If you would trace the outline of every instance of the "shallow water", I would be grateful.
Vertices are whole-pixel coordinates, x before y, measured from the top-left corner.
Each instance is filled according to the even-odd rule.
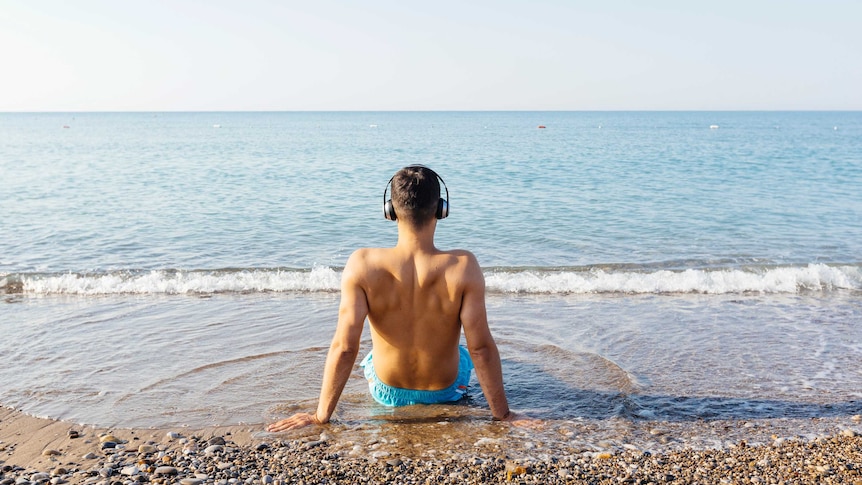
[[[786,295],[493,295],[488,298],[489,318],[502,355],[510,406],[549,423],[544,431],[528,431],[534,441],[588,450],[603,441],[646,448],[688,445],[710,446],[751,436],[752,428],[733,429],[754,421],[762,428],[785,428],[794,435],[818,433],[817,419],[840,422],[862,412],[862,331],[857,324],[862,308],[858,291]],[[19,325],[4,324],[9,352],[0,374],[4,386],[0,402],[33,414],[104,426],[129,427],[194,427],[243,423],[257,426],[299,409],[314,409],[323,365],[336,314],[338,294],[261,293],[196,296],[107,296],[82,300],[78,296],[8,297],[4,312]],[[488,409],[474,376],[468,399],[459,405],[390,410],[372,402],[358,366],[345,390],[332,431],[344,442],[370,439],[369,433],[405,442],[401,432],[370,431],[378,422],[407,421],[433,435],[439,422],[448,422],[449,435],[470,442],[504,432],[490,423]],[[371,347],[366,329],[362,354]]]

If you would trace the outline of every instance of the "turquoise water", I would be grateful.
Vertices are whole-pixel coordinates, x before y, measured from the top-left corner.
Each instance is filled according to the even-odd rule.
[[[0,403],[36,414],[101,425],[144,426],[258,423],[315,401],[322,362],[336,315],[340,271],[353,248],[394,244],[396,227],[381,216],[384,184],[400,166],[423,162],[438,171],[449,187],[451,216],[438,225],[437,246],[473,250],[486,272],[490,321],[500,344],[512,404],[552,422],[591,423],[583,440],[657,423],[683,423],[691,442],[705,439],[697,420],[786,420],[837,419],[862,412],[862,332],[858,323],[862,314],[862,113],[854,112],[532,112],[348,113],[0,113],[0,336]],[[357,371],[340,412],[354,420],[374,413]],[[466,409],[481,416],[482,398],[477,386]]]

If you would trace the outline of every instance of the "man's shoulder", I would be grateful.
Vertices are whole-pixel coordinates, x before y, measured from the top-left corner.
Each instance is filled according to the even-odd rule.
[[[446,266],[450,269],[447,272],[459,281],[465,283],[473,281],[476,282],[483,281],[483,277],[481,268],[475,255],[470,251],[462,249],[455,249],[441,252],[449,258],[449,262]]]
[[[462,263],[473,264],[478,262],[476,257],[471,251],[463,249],[454,249],[450,250],[445,250],[440,252]]]
[[[374,265],[374,262],[382,260],[386,258],[386,248],[373,248],[365,247],[354,250],[348,259],[346,269],[359,269],[368,267],[370,265]]]
[[[386,258],[390,256],[392,252],[392,248],[365,247],[354,250],[348,261],[352,260],[367,261],[382,258]]]

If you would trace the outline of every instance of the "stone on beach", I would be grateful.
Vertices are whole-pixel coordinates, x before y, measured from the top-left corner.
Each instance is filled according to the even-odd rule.
[[[205,447],[204,453],[209,456],[213,455],[224,450],[224,446],[220,444],[209,445],[206,449]]]
[[[560,450],[548,451],[540,441],[500,439],[498,445],[474,447],[475,440],[453,444],[450,450],[420,448],[424,458],[401,455],[396,440],[380,437],[359,445],[351,441],[339,442],[337,438],[311,441],[303,439],[269,441],[264,446],[254,441],[240,444],[191,436],[167,445],[149,443],[133,448],[112,450],[108,454],[91,457],[99,461],[56,464],[57,459],[44,460],[45,469],[0,463],[0,485],[81,483],[86,485],[152,483],[190,485],[279,485],[291,483],[463,483],[468,484],[512,482],[532,484],[545,483],[776,483],[862,483],[862,436],[839,431],[834,435],[807,440],[796,436],[782,440],[775,436],[769,444],[740,441],[732,446],[716,449],[683,449],[655,454],[608,440],[606,448]],[[141,446],[158,447],[157,455],[141,454]],[[182,452],[191,445],[205,451],[189,455]],[[79,449],[70,449],[69,453],[79,453]]]
[[[145,454],[149,454],[156,453],[158,450],[155,446],[146,444],[141,444],[138,449],[138,453]]]
[[[174,475],[178,474],[177,468],[170,466],[160,466],[154,469],[153,475]]]

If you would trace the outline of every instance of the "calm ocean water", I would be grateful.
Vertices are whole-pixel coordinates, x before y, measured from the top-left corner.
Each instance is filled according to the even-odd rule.
[[[103,426],[166,426],[261,423],[315,403],[323,360],[335,322],[340,270],[355,247],[393,245],[397,228],[381,216],[385,182],[401,166],[423,162],[438,171],[449,187],[451,216],[438,225],[437,246],[473,250],[486,272],[490,324],[501,348],[511,404],[549,422],[540,440],[567,446],[630,443],[638,447],[719,446],[736,439],[765,440],[772,434],[809,435],[837,430],[862,408],[862,112],[503,112],[351,113],[0,113],[0,403],[38,415]],[[451,413],[463,438],[493,434],[478,385],[465,405],[390,411],[372,404],[358,371],[345,392],[334,429],[347,434],[365,432],[369,421]]]

